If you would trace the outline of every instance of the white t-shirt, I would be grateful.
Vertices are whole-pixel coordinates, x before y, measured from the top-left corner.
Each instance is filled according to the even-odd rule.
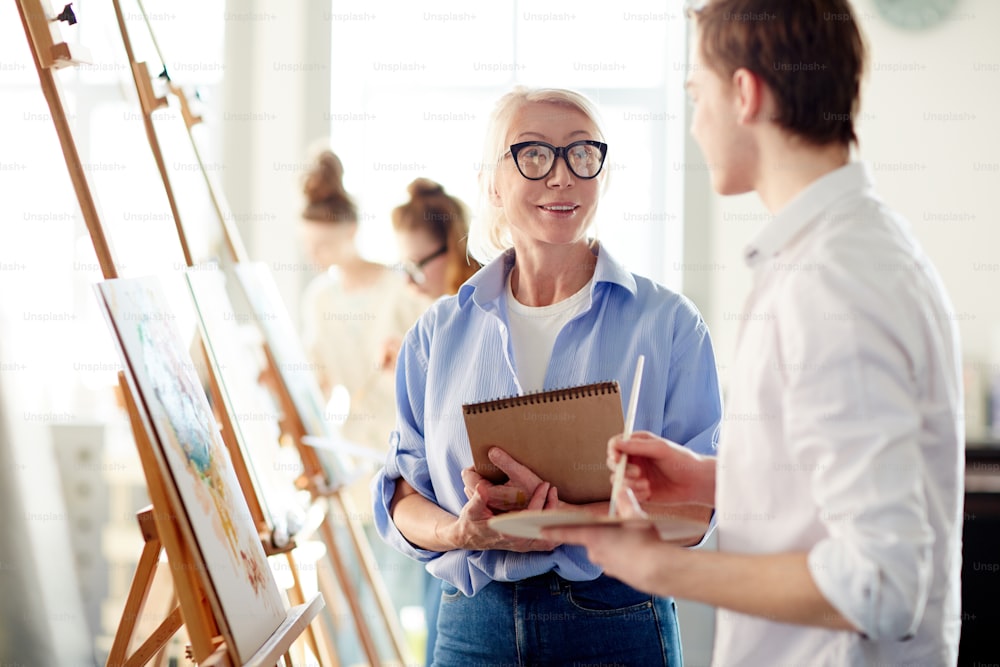
[[[512,292],[510,272],[507,278],[507,310],[516,374],[523,393],[544,390],[544,381],[555,341],[563,326],[585,310],[593,281],[593,277],[576,293],[568,298],[554,304],[538,307],[527,306],[517,301]]]

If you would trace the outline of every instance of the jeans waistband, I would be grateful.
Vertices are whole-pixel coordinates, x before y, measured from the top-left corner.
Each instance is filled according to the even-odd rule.
[[[626,585],[603,574],[596,579],[584,582],[565,579],[552,570],[535,576],[512,582],[495,581],[494,583],[509,588],[549,589],[554,594],[574,584],[589,583],[601,585],[606,583],[613,585],[624,586]]]

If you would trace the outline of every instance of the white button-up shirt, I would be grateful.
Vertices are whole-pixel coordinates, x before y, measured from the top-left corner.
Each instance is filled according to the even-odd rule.
[[[954,312],[937,273],[909,231],[909,225],[874,196],[868,169],[854,162],[822,177],[793,199],[755,238],[745,253],[755,279],[743,312],[718,461],[716,505],[720,551],[743,553],[807,552],[810,572],[822,594],[863,633],[833,631],[780,623],[723,610],[719,611],[713,663],[719,667],[851,665],[955,665],[960,631],[960,588],[964,453],[960,349]]]

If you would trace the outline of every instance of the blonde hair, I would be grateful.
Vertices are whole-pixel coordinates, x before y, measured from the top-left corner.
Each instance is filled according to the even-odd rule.
[[[545,103],[563,106],[581,112],[595,127],[599,140],[606,141],[599,112],[593,102],[581,93],[565,89],[549,88],[532,88],[517,86],[499,99],[490,117],[479,173],[480,196],[479,209],[480,214],[470,227],[469,240],[469,252],[484,265],[513,246],[509,225],[503,209],[491,204],[491,193],[495,191],[496,173],[500,162],[509,151],[508,136],[516,113],[524,106],[534,103]],[[600,177],[603,181],[602,188],[606,187],[609,164],[605,164]]]

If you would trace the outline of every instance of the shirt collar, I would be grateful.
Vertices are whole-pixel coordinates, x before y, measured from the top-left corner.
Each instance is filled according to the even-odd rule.
[[[783,248],[818,219],[820,215],[838,201],[853,193],[860,193],[873,187],[872,177],[868,165],[858,162],[851,162],[819,178],[799,193],[787,204],[773,218],[751,241],[744,250],[744,259],[751,268],[779,254]]]
[[[513,266],[515,253],[512,247],[482,268],[461,286],[458,293],[459,306],[464,306],[471,297],[481,307],[498,299],[504,291],[507,275]],[[638,292],[634,276],[601,245],[596,243],[593,250],[597,258],[592,289],[602,282],[615,284],[622,287],[634,296]]]

